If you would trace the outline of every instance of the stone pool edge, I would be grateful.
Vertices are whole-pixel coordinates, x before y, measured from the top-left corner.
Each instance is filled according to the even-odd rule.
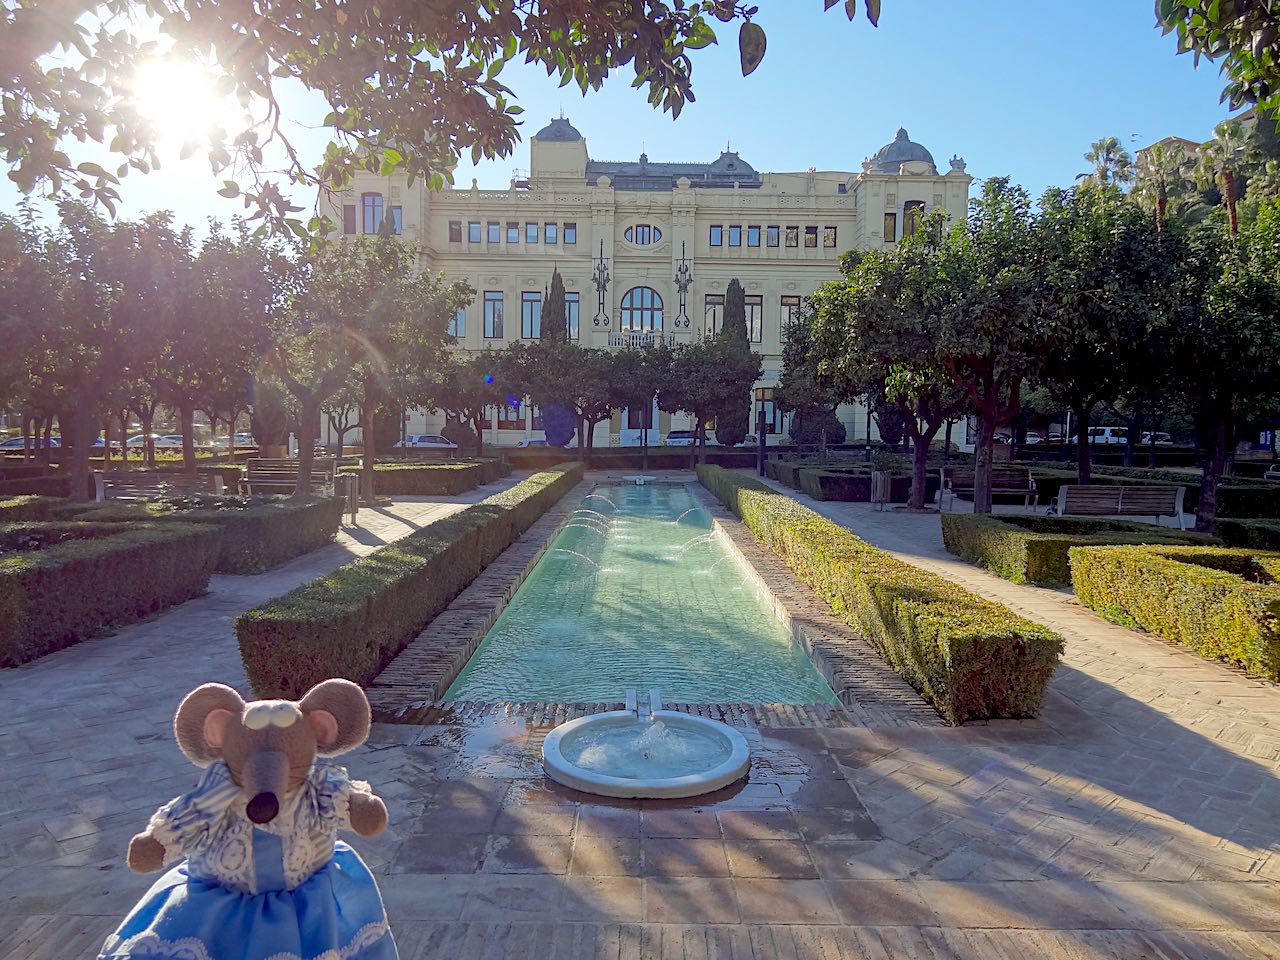
[[[943,727],[946,723],[870,646],[830,612],[825,602],[803,583],[692,477],[686,483],[701,506],[712,516],[712,527],[774,613],[831,686],[842,705],[697,704],[669,703],[667,708],[739,726],[840,727]],[[572,513],[580,507],[592,488],[611,478],[595,476],[584,479],[485,570],[401,651],[367,688],[374,721],[404,724],[466,723],[520,716],[536,726],[559,724],[575,718],[623,708],[621,701],[593,703],[443,701],[442,697]]]

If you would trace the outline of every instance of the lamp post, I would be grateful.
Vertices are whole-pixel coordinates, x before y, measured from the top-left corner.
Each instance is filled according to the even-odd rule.
[[[681,257],[678,263],[674,278],[676,289],[679,295],[679,310],[673,324],[675,328],[681,328],[688,329],[692,323],[687,311],[687,297],[688,291],[693,282],[693,278],[685,250],[685,242],[682,240],[681,251]]]
[[[760,387],[755,390],[757,402],[757,468],[759,477],[765,476],[765,455],[767,439],[767,428],[766,405],[773,402],[775,394],[775,387]]]
[[[597,312],[592,322],[594,327],[608,327],[609,319],[605,310],[605,296],[611,278],[609,272],[608,263],[603,253],[603,240],[601,240],[599,257],[595,263],[591,279],[598,296]]]

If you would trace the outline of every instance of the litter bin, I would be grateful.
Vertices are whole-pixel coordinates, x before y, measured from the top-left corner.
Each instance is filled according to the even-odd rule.
[[[352,473],[341,473],[336,475],[334,479],[335,495],[344,499],[344,512],[350,514],[351,524],[356,523],[359,506],[359,475]]]

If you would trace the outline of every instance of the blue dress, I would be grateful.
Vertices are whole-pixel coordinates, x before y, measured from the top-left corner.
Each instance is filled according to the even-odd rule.
[[[350,780],[344,767],[318,760],[302,786],[285,799],[275,820],[258,826],[247,819],[244,798],[222,762],[211,764],[194,791],[174,799],[154,814],[149,832],[166,847],[166,864],[185,854],[186,859],[161,877],[107,940],[98,960],[397,960],[398,955],[375,880],[355,851],[335,838],[338,828],[351,829],[348,809],[351,792],[369,792],[368,784]]]

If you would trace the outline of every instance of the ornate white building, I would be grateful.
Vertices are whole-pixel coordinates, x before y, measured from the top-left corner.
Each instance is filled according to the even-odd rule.
[[[347,234],[378,232],[389,216],[394,231],[419,244],[424,268],[470,284],[477,292],[475,301],[458,315],[454,331],[459,350],[480,351],[539,336],[541,300],[556,267],[567,286],[570,335],[584,345],[604,348],[651,343],[658,337],[673,345],[716,332],[727,284],[736,277],[746,290],[749,332],[755,349],[764,355],[764,375],[757,388],[774,387],[781,369],[782,327],[819,283],[839,277],[839,255],[848,249],[886,247],[910,232],[921,213],[943,206],[956,219],[965,217],[971,179],[959,157],[940,175],[929,151],[901,130],[856,170],[762,174],[727,148],[712,162],[651,162],[643,152],[635,161],[591,160],[584,137],[564,117],[553,120],[531,139],[529,176],[516,178],[507,190],[449,189],[433,193],[420,182],[408,187],[403,179],[360,175],[339,201],[322,203],[322,211]],[[503,409],[490,419],[489,441],[503,445],[538,436],[536,411]],[[597,428],[596,445],[637,443],[639,417],[624,411]],[[840,410],[850,442],[877,435],[864,411],[851,405]],[[412,413],[406,432],[437,432],[443,425],[440,415]],[[691,426],[683,417],[654,413],[657,433]],[[763,390],[756,390],[776,432],[785,427]]]

